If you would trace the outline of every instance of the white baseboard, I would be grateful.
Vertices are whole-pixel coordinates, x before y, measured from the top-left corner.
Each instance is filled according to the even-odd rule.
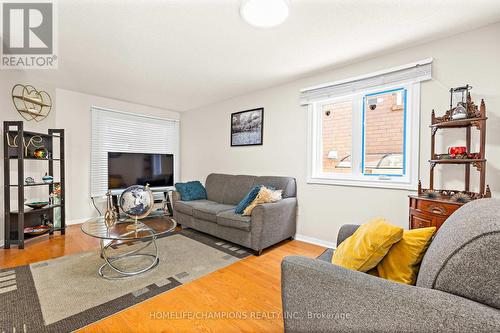
[[[329,248],[335,248],[336,246],[337,245],[333,242],[330,242],[311,237],[298,234],[296,234],[295,237],[296,240],[302,241],[304,242]]]
[[[2,240],[0,243],[0,247],[3,247],[4,246],[4,242]]]

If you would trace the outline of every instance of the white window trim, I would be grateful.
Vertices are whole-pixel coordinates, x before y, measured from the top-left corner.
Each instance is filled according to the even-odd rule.
[[[341,185],[345,186],[368,187],[394,189],[416,190],[418,185],[419,173],[420,113],[420,82],[405,82],[400,84],[388,86],[378,86],[362,92],[363,95],[383,90],[402,87],[406,88],[408,94],[407,98],[406,137],[406,154],[405,156],[407,172],[407,176],[402,178],[398,177],[388,177],[382,176],[374,180],[366,178],[370,176],[358,176],[351,174],[338,174],[318,172],[321,168],[317,164],[322,161],[322,152],[321,121],[320,112],[317,111],[317,105],[327,102],[338,101],[352,96],[341,96],[322,101],[312,103],[308,105],[308,140],[307,173],[308,171],[307,183],[312,184]],[[352,160],[351,164],[352,168],[360,166],[360,153],[354,151],[355,147],[361,147],[362,134],[360,125],[358,129],[353,125],[353,152],[351,156]],[[361,110],[353,109],[353,124],[362,124],[362,115]]]

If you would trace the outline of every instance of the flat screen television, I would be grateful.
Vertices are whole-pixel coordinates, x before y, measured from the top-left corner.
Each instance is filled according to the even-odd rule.
[[[113,190],[124,189],[133,185],[144,185],[148,184],[152,189],[157,188],[163,188],[173,186],[174,180],[174,156],[171,154],[154,154],[134,153],[108,152],[108,189]]]

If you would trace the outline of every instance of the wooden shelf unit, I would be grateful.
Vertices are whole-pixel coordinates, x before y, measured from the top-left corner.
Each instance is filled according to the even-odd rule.
[[[466,195],[472,200],[491,196],[491,192],[489,188],[485,183],[486,163],[485,153],[486,137],[486,108],[484,100],[481,101],[479,108],[472,103],[469,94],[468,99],[471,103],[468,105],[472,111],[473,116],[465,119],[455,120],[451,120],[451,110],[447,112],[444,117],[435,117],[435,110],[432,110],[431,123],[431,142],[430,179],[429,189],[423,189],[419,180],[418,195],[409,195],[409,228],[411,229],[435,226],[433,227],[439,228],[454,211],[461,207],[465,203],[454,201],[453,196],[459,193]],[[472,159],[439,159],[435,149],[436,138],[436,134],[439,129],[451,129],[453,128],[465,128],[465,134],[467,153],[470,153],[471,146],[472,128],[476,128],[479,132],[480,144],[479,142],[480,149],[478,158]],[[435,190],[434,185],[434,170],[437,165],[441,165],[446,166],[451,164],[464,165],[464,190]],[[470,192],[471,166],[475,167],[479,173],[479,193]],[[433,192],[433,196],[429,196],[429,192]]]
[[[470,118],[458,120],[454,120],[443,122],[438,122],[430,125],[431,128],[464,128],[474,126],[476,126],[476,123],[481,121],[485,121],[488,119],[485,117],[482,117],[478,118]]]
[[[430,160],[428,161],[432,164],[473,164],[486,162],[486,159],[435,159],[434,160]]]
[[[17,244],[19,249],[24,249],[24,240],[28,238],[36,237],[36,235],[25,234],[23,229],[27,226],[34,226],[39,225],[41,214],[48,215],[48,217],[54,224],[54,208],[60,208],[61,225],[50,230],[49,235],[59,230],[63,235],[65,231],[65,180],[64,157],[64,129],[49,129],[47,133],[38,133],[24,130],[22,121],[4,121],[4,127],[4,235],[4,248],[7,249],[13,244]],[[25,188],[40,186],[48,186],[48,191],[47,198],[53,191],[55,185],[60,185],[61,190],[60,203],[55,204],[39,209],[26,208],[24,202],[25,196]],[[49,184],[45,183],[25,184],[25,160],[35,160],[47,163],[47,170],[50,175],[54,175],[54,163],[58,164],[60,181]],[[23,141],[18,138],[30,138],[34,136],[38,136],[42,138],[44,147],[53,157],[54,149],[54,139],[59,139],[59,158],[37,158],[33,157],[33,147],[29,148],[26,156]],[[11,162],[17,160],[17,184],[11,184]],[[17,189],[17,209],[11,209],[11,190]],[[13,137],[18,135],[17,147],[9,147],[8,141],[13,142]]]
[[[471,170],[470,166],[474,165],[480,174],[480,180],[479,193],[484,194],[486,190],[485,178],[486,164],[485,152],[486,138],[486,108],[484,100],[481,101],[479,112],[480,117],[468,118],[468,119],[444,121],[436,118],[434,109],[432,110],[431,125],[431,160],[429,160],[430,164],[430,190],[434,190],[434,169],[437,164],[465,164],[465,173],[464,177],[465,185],[465,191],[470,191],[470,176]],[[435,149],[435,137],[438,129],[455,128],[465,128],[466,132],[466,144],[467,152],[470,153],[471,145],[471,135],[472,127],[475,127],[480,133],[480,145],[479,158],[475,159],[437,159]]]

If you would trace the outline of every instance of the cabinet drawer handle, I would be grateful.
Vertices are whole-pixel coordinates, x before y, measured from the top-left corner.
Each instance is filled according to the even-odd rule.
[[[446,211],[444,208],[437,206],[431,206],[429,207],[431,212],[435,214],[439,214],[443,215],[447,212]]]

